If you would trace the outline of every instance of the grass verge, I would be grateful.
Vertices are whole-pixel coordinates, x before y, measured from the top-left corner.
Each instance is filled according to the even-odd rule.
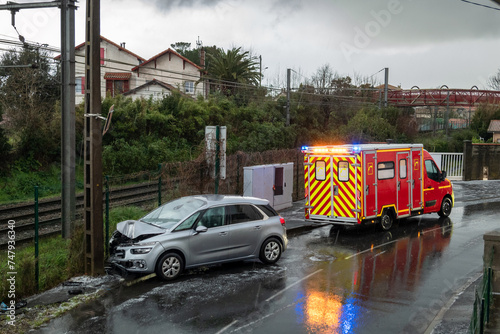
[[[13,250],[9,253],[7,249],[0,250],[0,302],[8,303],[13,298],[9,297],[10,286],[8,273],[15,272],[15,300],[18,301],[27,297],[54,287],[74,276],[84,274],[84,234],[83,225],[80,221],[74,229],[73,237],[69,240],[64,239],[60,236],[39,239],[39,287],[37,291],[37,283],[35,279],[35,269],[36,265],[34,245],[26,245]],[[137,219],[148,213],[144,208],[130,206],[128,207],[118,207],[110,210],[110,234],[114,231],[118,222],[129,219]],[[13,264],[14,268],[9,268],[9,264]]]

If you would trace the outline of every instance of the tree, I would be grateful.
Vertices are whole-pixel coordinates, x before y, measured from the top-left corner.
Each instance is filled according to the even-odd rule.
[[[171,43],[171,47],[178,53],[196,64],[200,64],[200,50],[198,49],[191,49],[191,43],[185,42],[177,42],[172,44]]]
[[[471,129],[475,131],[478,135],[486,140],[492,137],[492,134],[487,131],[491,120],[500,119],[500,110],[497,106],[489,105],[480,105],[475,112],[472,118],[471,123]]]
[[[490,76],[490,77],[488,80],[488,86],[492,89],[498,91],[500,91],[500,68],[495,75]]]
[[[56,103],[60,96],[60,85],[57,79],[57,71],[54,65],[50,63],[51,57],[47,52],[36,47],[26,46],[20,51],[14,50],[4,53],[0,59],[0,104],[4,114],[6,132],[14,143],[15,153],[21,157],[31,157],[43,164],[54,161],[60,154],[60,116],[58,112]]]
[[[8,138],[6,137],[5,132],[2,125],[1,124],[0,126],[0,157],[2,157],[4,164],[0,165],[0,172],[7,170],[7,164],[5,163],[10,155],[11,146],[8,142]],[[3,113],[1,105],[0,104],[0,125],[3,119],[2,115]]]
[[[238,47],[225,51],[221,48],[207,54],[207,75],[211,83],[211,89],[222,93],[227,96],[233,95],[238,91],[248,86],[253,86],[258,87],[261,75],[258,61],[255,57],[251,57],[248,51],[243,51]]]

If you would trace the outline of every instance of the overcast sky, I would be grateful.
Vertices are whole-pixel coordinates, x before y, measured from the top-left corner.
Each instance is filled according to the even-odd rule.
[[[327,64],[340,75],[372,77],[382,84],[384,78],[382,68],[389,67],[389,84],[405,87],[435,88],[445,85],[451,88],[470,88],[475,85],[482,89],[488,89],[487,80],[500,69],[500,11],[475,5],[458,0],[160,0],[101,0],[101,35],[117,43],[126,42],[126,48],[147,59],[170,47],[175,42],[190,42],[194,48],[198,37],[206,47],[214,45],[226,49],[240,46],[257,56],[261,54],[264,71],[263,85],[284,85],[287,67],[293,69],[294,81],[310,77],[323,65]],[[60,47],[59,10],[52,9],[22,10],[16,14],[16,27],[28,40]],[[17,33],[11,25],[11,13],[3,9],[0,13],[0,38],[17,37]],[[80,1],[76,16],[76,45],[84,41],[85,1]],[[499,5],[489,0],[470,0],[480,4],[500,9]],[[18,0],[19,3],[36,1]]]

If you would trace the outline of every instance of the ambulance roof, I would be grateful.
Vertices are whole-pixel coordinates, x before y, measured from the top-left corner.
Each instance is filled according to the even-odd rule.
[[[385,150],[396,149],[407,149],[416,148],[420,149],[423,148],[423,144],[398,144],[376,143],[369,144],[353,144],[337,145],[315,146],[303,146],[301,150],[305,153],[357,153],[363,151]]]

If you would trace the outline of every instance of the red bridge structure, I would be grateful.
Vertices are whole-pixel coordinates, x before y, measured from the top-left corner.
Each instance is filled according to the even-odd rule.
[[[388,105],[392,105],[398,107],[438,106],[448,106],[473,107],[482,104],[487,104],[500,105],[500,91],[480,90],[475,86],[470,89],[451,89],[444,86],[438,89],[422,89],[418,88],[406,89],[389,89],[387,97]]]

